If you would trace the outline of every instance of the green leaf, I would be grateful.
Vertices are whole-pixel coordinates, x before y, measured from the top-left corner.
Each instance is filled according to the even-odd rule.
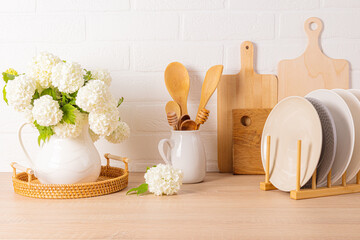
[[[5,82],[6,84],[9,80],[13,80],[16,76],[16,75],[11,74],[4,72],[1,74],[3,75],[3,79]]]
[[[8,101],[6,97],[6,84],[3,89],[3,98],[4,100],[8,105]]]
[[[74,97],[69,103],[69,104],[74,105],[76,104],[76,99]]]
[[[57,100],[57,94],[55,89],[51,88],[48,88],[42,91],[40,96],[49,95],[55,100]]]
[[[83,110],[83,109],[76,105],[73,106],[82,113],[89,114],[89,112]]]
[[[69,94],[72,98],[76,98],[78,93],[78,91],[75,92],[70,94]]]
[[[62,99],[61,104],[64,105],[66,104],[67,100],[65,95],[62,95]]]
[[[63,121],[70,124],[75,124],[76,116],[74,110],[75,112],[76,108],[70,104],[66,104],[62,107],[63,115],[62,121]]]
[[[86,71],[88,70],[84,69],[86,72],[86,74],[84,76],[85,83],[86,83],[91,80],[93,79],[91,71]]]
[[[35,90],[35,92],[32,97],[31,103],[33,106],[34,100],[35,100],[39,98],[40,98],[40,94],[39,94],[38,90]]]
[[[117,107],[119,107],[123,102],[124,101],[124,97],[121,97],[118,101]]]
[[[138,195],[142,194],[148,191],[148,184],[144,183],[143,185],[142,183],[139,187],[130,189],[126,194],[126,195],[136,193]]]
[[[151,166],[153,167],[147,167],[146,172],[151,168],[154,167],[158,166],[156,165]]]
[[[35,120],[34,123],[35,126],[38,130],[39,134],[38,139],[38,143],[40,147],[41,141],[46,142],[54,133],[51,127],[49,126],[46,127],[44,126],[39,125]]]

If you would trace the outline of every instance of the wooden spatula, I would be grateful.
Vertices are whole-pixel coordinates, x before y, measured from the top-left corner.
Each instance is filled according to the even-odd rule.
[[[306,34],[308,35],[308,45],[304,53],[299,58],[279,61],[278,70],[279,87],[278,96],[279,101],[288,96],[304,96],[311,91],[324,88],[326,89],[341,88],[345,89],[349,88],[349,64],[346,60],[330,58],[323,53],[320,47],[319,37],[323,28],[323,22],[318,18],[313,17],[306,20],[304,25]],[[314,30],[311,28],[312,24],[316,24],[316,28]]]
[[[181,108],[182,115],[183,114],[188,114],[187,105],[187,100],[190,86],[190,82],[188,72],[184,65],[178,62],[173,62],[168,65],[165,71],[164,77],[166,86],[169,93],[176,103],[178,103]]]
[[[202,86],[200,103],[198,109],[197,116],[198,116],[201,110],[205,108],[210,98],[216,89],[220,81],[223,69],[223,65],[216,65],[212,67],[207,71],[203,84],[202,85]]]

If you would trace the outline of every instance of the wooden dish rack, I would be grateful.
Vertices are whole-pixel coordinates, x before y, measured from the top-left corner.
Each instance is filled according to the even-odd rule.
[[[29,197],[51,199],[66,199],[83,198],[99,196],[117,192],[127,187],[129,174],[128,169],[128,160],[129,159],[109,154],[104,154],[107,161],[106,166],[101,166],[101,172],[98,180],[94,182],[73,184],[43,184],[34,176],[34,172],[32,169],[24,167],[14,162],[11,165],[13,169],[13,175],[12,180],[15,193]],[[110,159],[121,161],[125,164],[125,169],[110,166]],[[16,169],[23,171],[17,174]]]
[[[356,184],[346,184],[346,170],[342,177],[342,181],[341,185],[337,186],[332,186],[331,179],[331,169],[327,176],[327,186],[325,187],[317,188],[316,183],[316,169],[312,176],[312,187],[308,189],[301,189],[300,181],[301,171],[301,140],[298,140],[297,145],[297,162],[296,185],[296,189],[291,191],[290,192],[290,198],[297,200],[329,196],[346,194],[351,193],[356,193],[360,192],[360,170],[356,176]],[[260,182],[260,189],[265,191],[278,189],[272,185],[269,179],[270,177],[269,173],[270,171],[270,143],[271,137],[267,135],[267,142],[265,170],[265,182]]]

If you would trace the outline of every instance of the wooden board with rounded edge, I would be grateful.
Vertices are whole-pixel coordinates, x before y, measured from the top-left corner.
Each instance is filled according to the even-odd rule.
[[[264,125],[266,120],[268,116],[272,109],[234,109],[233,112],[233,170],[234,174],[264,174],[263,166],[261,160],[261,138]]]
[[[308,36],[308,45],[304,53],[299,58],[288,60],[283,60],[279,62],[278,69],[279,88],[278,99],[279,101],[288,96],[304,96],[313,90],[320,89],[327,89],[340,88],[345,89],[349,88],[349,65],[348,61],[341,59],[334,59],[330,58],[323,53],[320,46],[319,39],[323,26],[322,20],[313,17],[305,20],[305,31]],[[316,28],[313,30],[314,24],[316,24]]]
[[[241,48],[241,68],[240,73],[233,75],[223,75],[217,90],[217,116],[218,126],[217,130],[218,140],[218,165],[220,172],[233,172],[232,147],[232,133],[233,129],[232,114],[232,109],[257,108],[271,108],[276,105],[278,96],[277,93],[277,78],[275,75],[265,74],[259,74],[254,71],[253,64],[253,54],[254,48],[252,43],[248,41],[242,43]]]

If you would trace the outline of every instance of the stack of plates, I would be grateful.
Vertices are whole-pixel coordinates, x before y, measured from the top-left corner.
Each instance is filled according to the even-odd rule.
[[[301,186],[308,185],[311,178],[315,170],[317,171],[317,186],[320,187],[326,186],[328,173],[331,169],[331,180],[333,184],[340,184],[342,175],[347,172],[347,183],[353,180],[360,169],[360,125],[355,123],[360,123],[360,90],[356,89],[347,90],[339,89],[329,90],[321,89],[312,92],[304,97],[299,97],[295,96],[286,98],[279,102],[274,108],[268,117],[264,127],[261,145],[261,152],[262,162],[265,170],[266,142],[266,136],[271,136],[270,155],[270,180],[273,185],[280,190],[285,191],[290,191],[296,189],[297,143],[298,139],[302,141],[301,156],[301,171],[300,182]]]

